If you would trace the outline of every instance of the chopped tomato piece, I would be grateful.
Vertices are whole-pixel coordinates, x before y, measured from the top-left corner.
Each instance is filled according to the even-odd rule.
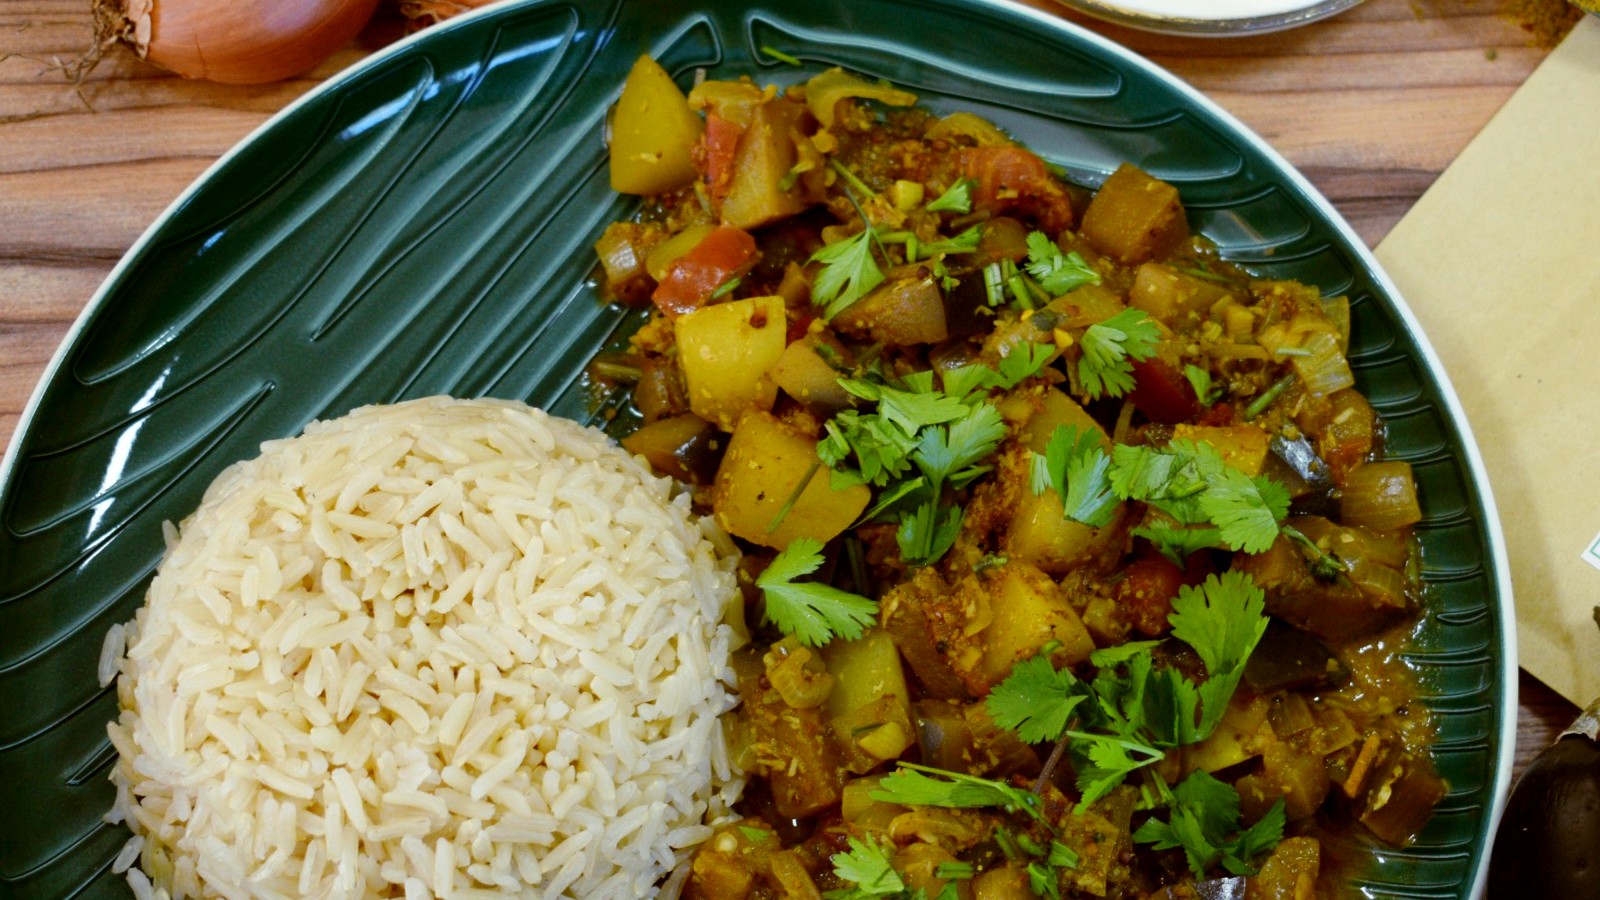
[[[705,305],[715,291],[732,278],[742,276],[754,266],[758,256],[755,239],[748,232],[728,226],[721,226],[712,231],[693,248],[672,263],[653,294],[652,300],[669,319],[693,311]]]
[[[719,206],[731,186],[738,143],[745,129],[737,124],[723,118],[714,113],[708,113],[700,160],[706,179],[707,190],[714,207]]]
[[[1132,362],[1135,387],[1128,397],[1136,408],[1152,421],[1165,424],[1175,424],[1192,420],[1199,408],[1192,385],[1175,367],[1157,358]]]
[[[1170,630],[1168,618],[1172,611],[1172,602],[1185,580],[1185,572],[1166,558],[1154,553],[1135,561],[1124,570],[1122,579],[1117,583],[1115,600],[1126,612],[1133,627],[1145,636],[1156,637]]]
[[[1042,159],[1024,148],[1011,146],[986,146],[960,150],[960,165],[963,175],[976,181],[975,205],[997,214],[1009,210],[1019,210],[1034,217],[1042,228],[1053,235],[1071,226],[1073,221],[1072,203],[1064,188],[1052,175]]]

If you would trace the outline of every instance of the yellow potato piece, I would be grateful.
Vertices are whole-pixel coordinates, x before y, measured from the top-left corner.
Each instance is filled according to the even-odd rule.
[[[636,61],[626,81],[612,121],[610,155],[610,179],[613,190],[626,194],[656,195],[688,185],[697,177],[691,154],[704,131],[704,123],[689,106],[687,98],[661,66],[646,54]]]
[[[712,504],[716,521],[728,532],[760,545],[782,549],[796,538],[805,537],[826,541],[840,534],[862,514],[871,498],[870,488],[860,484],[837,492],[831,488],[830,470],[818,463],[814,439],[765,412],[748,413],[736,426],[714,482]],[[798,485],[810,476],[805,488],[775,528],[768,530]]]
[[[777,385],[771,373],[784,351],[787,329],[785,304],[781,297],[769,296],[732,301],[702,308],[674,320],[674,334],[692,412],[728,432],[745,412],[770,410],[776,399]]]

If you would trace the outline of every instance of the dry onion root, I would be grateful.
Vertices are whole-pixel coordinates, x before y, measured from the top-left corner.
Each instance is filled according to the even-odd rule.
[[[81,78],[117,42],[128,43],[140,57],[181,76],[235,84],[255,84],[271,82],[297,75],[317,65],[359,33],[374,13],[377,0],[94,0],[96,44],[74,67]]]
[[[494,0],[400,0],[399,9],[409,22],[412,30],[416,30],[491,3]]]

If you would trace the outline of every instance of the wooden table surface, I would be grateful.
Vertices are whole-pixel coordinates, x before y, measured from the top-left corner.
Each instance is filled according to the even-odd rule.
[[[76,88],[57,69],[90,43],[90,0],[8,0],[0,6],[0,449],[5,447],[41,373],[76,316],[121,255],[174,198],[218,156],[299,94],[398,35],[397,21],[379,19],[355,43],[304,77],[267,87],[232,87],[180,80],[117,51]],[[1232,40],[1204,40],[1153,36],[1067,15],[1145,54],[1201,89],[1272,143],[1331,199],[1370,246],[1378,242],[1545,56],[1516,25],[1495,12],[1496,0],[1372,0],[1340,17],[1287,33]],[[1519,769],[1577,713],[1571,704],[1525,675],[1521,679],[1517,760]],[[1056,10],[1049,0],[1027,0],[1042,9]]]

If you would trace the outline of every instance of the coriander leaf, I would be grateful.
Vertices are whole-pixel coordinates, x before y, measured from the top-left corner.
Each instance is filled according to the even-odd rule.
[[[1129,774],[1164,758],[1164,754],[1157,749],[1121,739],[1078,732],[1066,732],[1074,739],[1075,761],[1081,798],[1076,808],[1080,812],[1121,784]]]
[[[1153,742],[1167,747],[1189,746],[1202,740],[1199,722],[1203,691],[1176,669],[1166,668],[1152,671],[1146,680],[1142,703],[1145,726]],[[1226,701],[1218,709],[1226,710]]]
[[[1177,463],[1176,456],[1147,447],[1118,444],[1112,450],[1113,466],[1109,473],[1112,486],[1119,496],[1127,499],[1148,500],[1163,493],[1172,478],[1172,472]]]
[[[1102,449],[1100,436],[1088,429],[1081,431],[1072,425],[1061,425],[1054,431],[1046,448],[1043,474],[1062,499],[1064,514],[1069,518],[1093,527],[1105,526],[1111,519],[1118,502],[1108,476],[1112,460]],[[1036,466],[1032,486],[1036,493],[1040,492],[1040,472]]]
[[[1242,667],[1267,627],[1267,618],[1264,612],[1264,593],[1246,573],[1230,570],[1218,575],[1211,575],[1199,586],[1183,586],[1172,603],[1173,612],[1169,617],[1172,627],[1172,634],[1195,649],[1212,677],[1231,669]]]
[[[1220,855],[1220,851],[1207,840],[1195,815],[1188,808],[1175,808],[1168,823],[1155,818],[1146,821],[1133,835],[1133,840],[1138,843],[1150,843],[1158,850],[1181,848],[1185,853],[1191,869],[1197,879],[1204,879],[1206,871]]]
[[[911,806],[933,806],[949,808],[978,808],[994,806],[1003,808],[1010,812],[1024,811],[1037,820],[1044,821],[1040,799],[1029,791],[1000,782],[905,762],[901,762],[896,770],[883,779],[870,795],[872,800]]]
[[[1054,871],[1047,866],[1037,862],[1031,862],[1026,867],[1030,888],[1035,897],[1048,898],[1052,900],[1060,900],[1061,896],[1057,877]]]
[[[938,497],[931,497],[913,512],[902,517],[896,538],[902,557],[913,566],[927,566],[937,562],[953,545],[959,533],[963,515],[962,509],[956,506],[938,507]]]
[[[874,502],[862,515],[851,528],[886,517],[885,521],[896,521],[893,515],[899,507],[907,507],[916,505],[908,501],[914,500],[918,503],[926,501],[930,489],[926,477],[920,476],[898,482],[887,488],[878,495]]]
[[[1211,843],[1220,846],[1228,835],[1237,828],[1240,820],[1240,798],[1235,789],[1203,770],[1197,770],[1173,789],[1174,805],[1193,811],[1203,833]]]
[[[1008,390],[1041,371],[1054,357],[1058,349],[1052,344],[1032,342],[1027,342],[1014,346],[998,363],[998,377],[990,386]]]
[[[916,444],[915,440],[901,427],[876,414],[863,415],[855,410],[846,410],[824,424],[825,436],[817,445],[817,453],[822,462],[835,469],[835,486],[839,483],[839,469],[853,453],[859,466],[862,480],[882,487],[912,469],[910,455]]]
[[[1199,367],[1193,364],[1185,364],[1184,374],[1194,390],[1197,398],[1202,405],[1208,407],[1212,406],[1220,397],[1222,390],[1221,385],[1215,385],[1210,371]]]
[[[1173,439],[1164,450],[1120,445],[1113,448],[1113,466],[1109,474],[1113,489],[1120,497],[1143,501],[1161,510],[1182,524],[1199,524],[1210,522],[1200,503],[1201,496],[1222,474],[1226,467],[1216,449],[1207,443]]]
[[[1079,361],[1079,375],[1087,394],[1094,400],[1104,396],[1122,396],[1134,387],[1132,361],[1147,359],[1154,355],[1160,332],[1154,321],[1141,310],[1130,308],[1087,328],[1081,340],[1083,354]]]
[[[1146,641],[1131,641],[1123,644],[1095,650],[1090,655],[1090,663],[1098,668],[1113,667],[1127,663],[1138,654],[1147,653],[1160,644],[1160,640],[1148,640]]]
[[[1252,863],[1256,857],[1274,847],[1282,840],[1286,819],[1284,798],[1279,798],[1266,814],[1249,828],[1242,832],[1229,848],[1229,852],[1222,862],[1231,873],[1254,875],[1258,870]]]
[[[1006,425],[999,411],[992,404],[982,403],[971,409],[967,415],[945,426],[925,429],[912,459],[932,484],[939,486],[958,472],[977,463],[992,454],[1006,435]]]
[[[873,256],[871,247],[874,231],[870,227],[857,235],[822,247],[811,256],[809,261],[824,263],[812,286],[811,296],[813,304],[825,306],[824,318],[831,319],[856,302],[886,279]]]
[[[841,879],[852,883],[857,887],[852,896],[885,896],[897,894],[906,890],[905,884],[892,865],[888,849],[870,837],[866,842],[851,835],[848,839],[849,851],[835,854],[830,858],[836,875]]]
[[[1169,617],[1173,635],[1195,649],[1206,666],[1208,677],[1198,688],[1201,705],[1201,718],[1196,739],[1201,741],[1216,729],[1241,677],[1246,662],[1266,630],[1267,618],[1264,612],[1264,594],[1246,574],[1231,570],[1219,576],[1211,575],[1200,587],[1184,586],[1172,603],[1173,612]]]
[[[1253,478],[1235,469],[1225,468],[1199,499],[1200,509],[1218,526],[1222,540],[1228,547],[1250,553],[1261,553],[1269,549],[1279,532],[1278,523],[1287,513],[1291,500],[1286,489],[1275,481],[1262,477]]]
[[[1221,548],[1225,546],[1218,528],[1209,526],[1197,527],[1173,527],[1156,525],[1135,527],[1131,532],[1133,536],[1146,538],[1164,557],[1182,567],[1191,554],[1202,549]]]
[[[923,427],[957,420],[967,415],[970,409],[959,400],[937,391],[904,390],[859,379],[839,379],[839,385],[854,396],[878,403],[877,415],[901,428],[906,436],[914,435]]]
[[[971,253],[977,250],[981,242],[983,230],[981,225],[974,225],[953,237],[927,243],[921,246],[920,253],[924,258],[940,254],[960,254]]]
[[[1026,743],[1043,743],[1057,740],[1065,730],[1074,709],[1087,698],[1085,686],[1068,670],[1056,670],[1047,655],[1037,655],[1016,664],[1007,678],[993,688],[986,699],[985,706],[997,725],[1015,731]]]
[[[982,364],[970,364],[942,371],[942,380],[945,393],[949,396],[965,400],[976,391],[990,387],[997,376],[993,370]]]
[[[751,843],[760,844],[765,842],[773,837],[773,833],[767,830],[751,826],[746,826],[742,825],[737,828]]]
[[[815,572],[822,564],[822,542],[809,538],[798,538],[777,555],[756,581],[766,600],[767,615],[784,634],[796,636],[806,646],[822,646],[836,636],[851,640],[860,637],[866,627],[875,623],[878,607],[875,601],[820,583],[797,583],[793,579]]]
[[[1051,866],[1066,868],[1076,868],[1079,863],[1079,855],[1071,848],[1056,840],[1051,840],[1047,862]]]
[[[1152,817],[1132,836],[1135,842],[1153,844],[1157,850],[1183,848],[1195,878],[1204,878],[1208,870],[1219,863],[1231,873],[1241,875],[1254,874],[1253,859],[1281,841],[1285,818],[1282,798],[1255,824],[1240,833],[1240,798],[1234,788],[1202,770],[1192,774],[1170,792],[1171,816],[1167,823]]]
[[[912,392],[925,394],[936,392],[935,383],[935,373],[931,370],[918,370],[902,376],[899,380],[904,389]]]
[[[1100,284],[1101,276],[1076,252],[1063,254],[1059,247],[1043,232],[1033,231],[1027,237],[1028,259],[1026,269],[1050,295],[1058,297],[1086,284]]]
[[[973,864],[956,860],[939,862],[936,866],[935,871],[935,877],[944,880],[967,880],[975,877],[976,872]]]
[[[936,199],[927,205],[926,209],[931,212],[953,212],[965,215],[971,212],[971,189],[976,186],[977,182],[971,179],[961,178]]]

